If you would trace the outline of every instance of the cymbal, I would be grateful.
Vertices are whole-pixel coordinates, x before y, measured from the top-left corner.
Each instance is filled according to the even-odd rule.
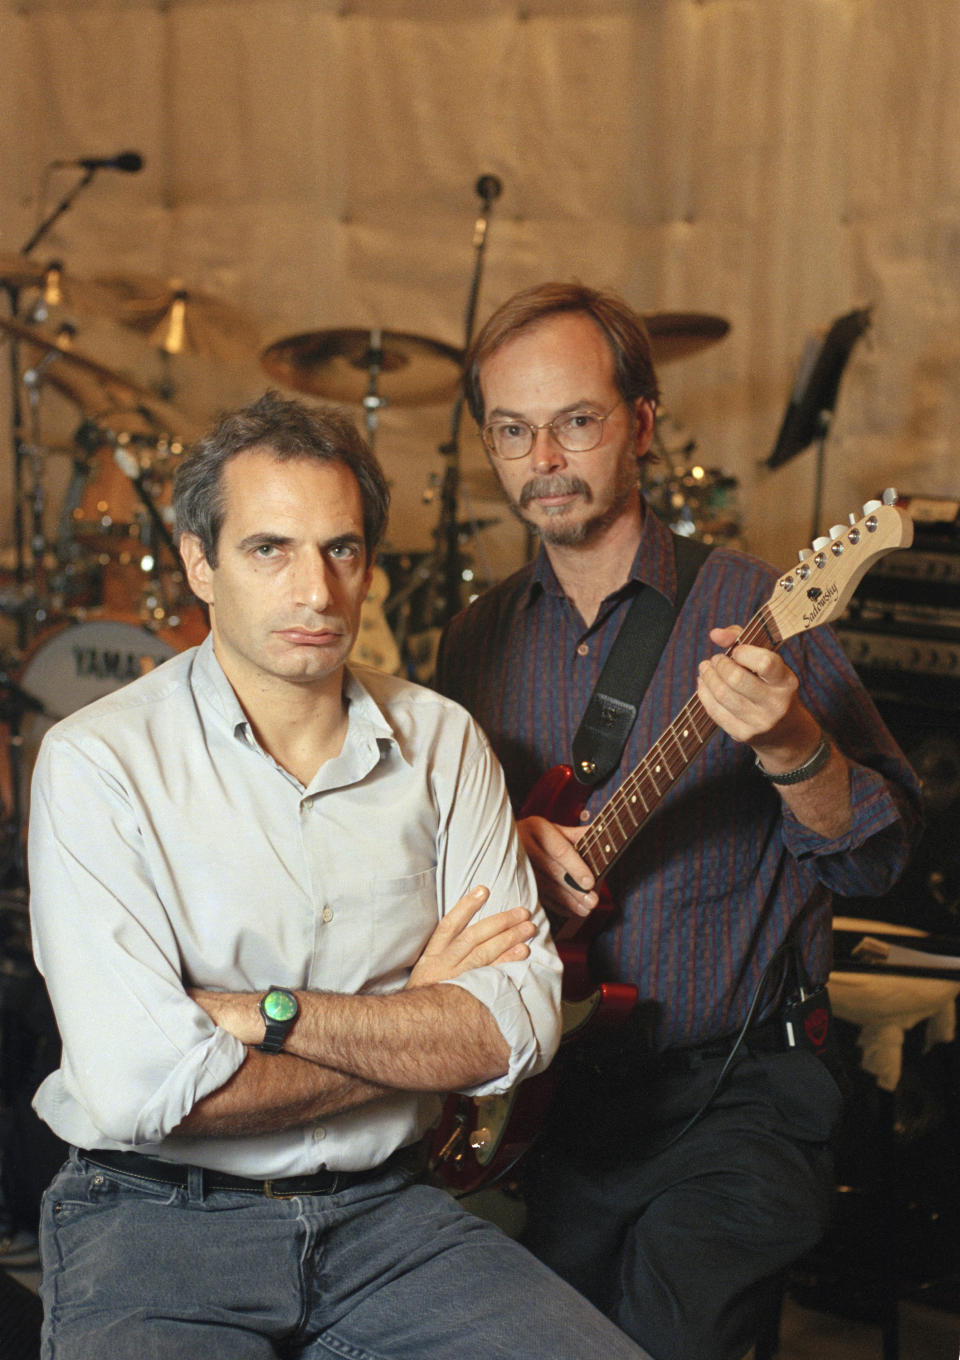
[[[28,290],[32,293],[39,293],[46,308],[75,308],[88,312],[104,312],[107,298],[95,284],[78,279],[64,269],[60,261],[38,262],[23,256],[0,254],[0,283],[21,291]]]
[[[181,280],[144,276],[110,276],[96,278],[93,285],[102,300],[100,309],[122,326],[140,333],[156,348],[170,355],[187,354],[222,360],[243,361],[259,348],[259,335],[255,324],[236,307],[215,296],[186,287]]]
[[[454,396],[460,376],[462,352],[449,344],[414,334],[356,328],[327,330],[301,334],[272,343],[261,355],[261,367],[282,385],[337,402],[362,405],[370,384],[371,362],[379,357],[379,367],[376,377],[376,394],[385,405],[415,405],[447,400]],[[374,351],[372,343],[379,339],[379,351]]]
[[[39,382],[50,384],[78,406],[86,418],[107,430],[117,433],[188,435],[188,421],[151,391],[78,352],[63,340],[26,326],[9,318],[0,317],[0,331],[17,339],[26,346],[25,355],[28,368],[43,367]]]
[[[655,364],[662,364],[688,357],[718,342],[726,336],[730,329],[730,323],[721,317],[704,314],[680,312],[656,312],[643,314],[643,318],[651,341],[652,356]]]

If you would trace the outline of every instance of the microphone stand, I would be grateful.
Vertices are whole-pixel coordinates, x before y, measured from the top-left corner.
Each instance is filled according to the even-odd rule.
[[[32,235],[22,247],[19,253],[25,256],[29,254],[55,223],[70,207],[77,196],[90,183],[99,167],[93,166],[86,166],[78,182],[67,192],[58,204],[46,218],[41,221]]]
[[[427,623],[442,627],[458,612],[460,580],[459,541],[460,528],[457,517],[459,486],[459,435],[465,399],[462,388],[454,403],[451,414],[450,437],[438,450],[445,459],[445,468],[441,486],[439,523],[434,531],[435,553],[441,566],[442,592],[439,600],[430,601]],[[477,181],[476,192],[483,202],[475,225],[473,241],[474,264],[465,317],[463,350],[465,354],[472,340],[489,220],[493,204],[502,191],[501,181],[494,175],[484,175]]]
[[[33,451],[23,438],[23,407],[20,394],[19,340],[15,337],[10,338],[11,424],[13,459],[13,524],[15,559],[15,575],[18,585],[23,585],[27,575],[25,557],[26,538],[23,507],[25,493],[24,478],[24,466],[33,455]],[[65,194],[57,205],[39,224],[18,253],[25,258],[47,234],[52,227],[70,208],[74,200],[94,177],[97,167],[87,165],[77,183]],[[18,647],[22,650],[28,639],[26,612],[19,611],[17,623]],[[16,320],[19,315],[19,288],[6,284],[11,317]],[[35,525],[33,536],[35,553],[37,536]],[[33,572],[37,573],[38,565],[35,560]]]

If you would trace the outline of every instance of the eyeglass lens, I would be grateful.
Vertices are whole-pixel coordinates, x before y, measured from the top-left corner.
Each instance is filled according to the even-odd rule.
[[[531,451],[538,428],[548,429],[562,448],[569,452],[586,452],[596,447],[600,442],[604,423],[611,412],[603,416],[588,412],[575,412],[560,416],[540,427],[518,419],[490,423],[482,430],[484,441],[492,452],[505,459],[520,458]]]

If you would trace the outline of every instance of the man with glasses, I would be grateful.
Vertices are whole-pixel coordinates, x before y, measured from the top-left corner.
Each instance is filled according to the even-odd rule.
[[[591,820],[695,693],[720,732],[671,791],[609,876],[615,912],[592,946],[596,979],[636,986],[642,1005],[615,1036],[572,1045],[561,1067],[560,1091],[545,1130],[526,1162],[527,1244],[661,1360],[739,1360],[753,1340],[763,1283],[818,1240],[827,1222],[831,1184],[830,1135],[841,1103],[834,1077],[784,1009],[802,994],[827,1015],[820,989],[830,968],[830,895],[883,893],[906,864],[920,818],[918,784],[831,633],[815,628],[776,653],[735,639],[772,590],[776,572],[744,554],[720,547],[700,567],[669,635],[613,776],[589,793],[576,828],[545,815],[522,815],[520,831],[549,913],[582,924],[598,904],[597,884],[576,846]],[[440,645],[437,686],[475,714],[501,759],[516,810],[548,768],[571,763],[572,740],[634,598],[652,592],[677,605],[678,569],[671,533],[644,505],[637,472],[652,443],[658,390],[643,322],[620,298],[578,285],[548,284],[517,294],[492,316],[467,355],[465,394],[513,511],[541,538],[538,557],[451,622]]]

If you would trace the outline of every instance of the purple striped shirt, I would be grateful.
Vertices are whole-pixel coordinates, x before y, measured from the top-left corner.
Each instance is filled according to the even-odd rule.
[[[611,872],[609,883],[619,912],[594,944],[592,960],[598,979],[634,983],[643,999],[657,1002],[657,1046],[700,1041],[732,1033],[744,1021],[759,978],[799,913],[805,909],[801,935],[809,975],[822,982],[830,969],[830,894],[875,895],[887,890],[903,870],[920,828],[919,784],[829,628],[819,627],[790,640],[781,652],[800,680],[802,700],[851,761],[853,818],[850,833],[830,841],[801,826],[756,769],[751,749],[718,732],[667,794],[658,810]],[[676,602],[676,574],[670,531],[649,511],[628,582],[605,600],[589,629],[562,591],[544,552],[450,623],[439,651],[437,686],[476,716],[502,762],[515,808],[519,808],[538,778],[553,765],[571,763],[571,742],[632,598],[646,584]],[[640,708],[618,773],[587,798],[586,810],[594,816],[695,692],[698,662],[716,651],[707,634],[711,626],[745,623],[771,595],[777,575],[766,563],[720,547],[712,553],[694,582]]]

